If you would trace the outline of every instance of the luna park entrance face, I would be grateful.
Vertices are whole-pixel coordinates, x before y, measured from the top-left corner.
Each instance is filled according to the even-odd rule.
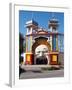
[[[48,51],[49,51],[47,46],[45,45],[38,45],[40,46],[36,47],[35,51],[35,55],[34,64],[41,65],[50,63],[49,62]]]

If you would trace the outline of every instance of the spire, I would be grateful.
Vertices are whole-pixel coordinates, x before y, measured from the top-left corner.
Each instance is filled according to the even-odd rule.
[[[59,24],[58,20],[55,18],[54,12],[50,13],[52,14],[52,18],[50,19],[48,23],[48,27],[50,30],[51,31],[57,32]]]

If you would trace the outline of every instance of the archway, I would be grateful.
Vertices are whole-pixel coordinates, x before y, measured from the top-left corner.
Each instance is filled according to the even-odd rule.
[[[38,37],[40,38],[36,38],[35,41],[35,42],[32,47],[32,51],[34,55],[34,64],[40,65],[39,64],[41,65],[42,64],[48,64],[49,60],[48,62],[49,58],[48,53],[51,49],[51,47],[48,41],[47,42],[47,38],[43,37]],[[36,54],[36,50],[37,48],[37,52]],[[41,56],[41,54],[42,54],[42,55]]]
[[[51,50],[51,46],[49,42],[47,40],[49,39],[45,37],[37,37],[39,38],[35,38],[35,43],[33,43],[32,48],[32,53],[36,53],[35,52],[36,47],[42,44],[42,45],[46,45],[48,47],[49,51]]]

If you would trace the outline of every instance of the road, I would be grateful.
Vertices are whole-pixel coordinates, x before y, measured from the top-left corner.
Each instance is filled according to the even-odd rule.
[[[20,74],[20,79],[25,79],[38,78],[45,78],[58,77],[63,77],[64,75],[64,70],[62,69],[58,70],[54,70],[48,71],[49,70],[43,71],[27,71]]]

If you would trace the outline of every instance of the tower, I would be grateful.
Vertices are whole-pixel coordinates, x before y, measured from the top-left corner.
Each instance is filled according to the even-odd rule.
[[[35,34],[37,32],[38,24],[36,21],[32,20],[28,21],[26,23],[27,32],[26,35],[26,52],[32,52],[32,46],[33,38],[33,34]]]
[[[51,50],[54,51],[58,51],[58,28],[59,24],[57,19],[53,18],[49,20],[49,27],[51,34],[50,39],[51,37],[51,42],[50,43],[52,47]]]
[[[33,64],[34,60],[33,59],[34,56],[32,52],[32,47],[33,41],[33,37],[37,31],[38,25],[38,23],[36,21],[32,20],[28,21],[26,23],[27,32],[26,35],[26,64]]]

